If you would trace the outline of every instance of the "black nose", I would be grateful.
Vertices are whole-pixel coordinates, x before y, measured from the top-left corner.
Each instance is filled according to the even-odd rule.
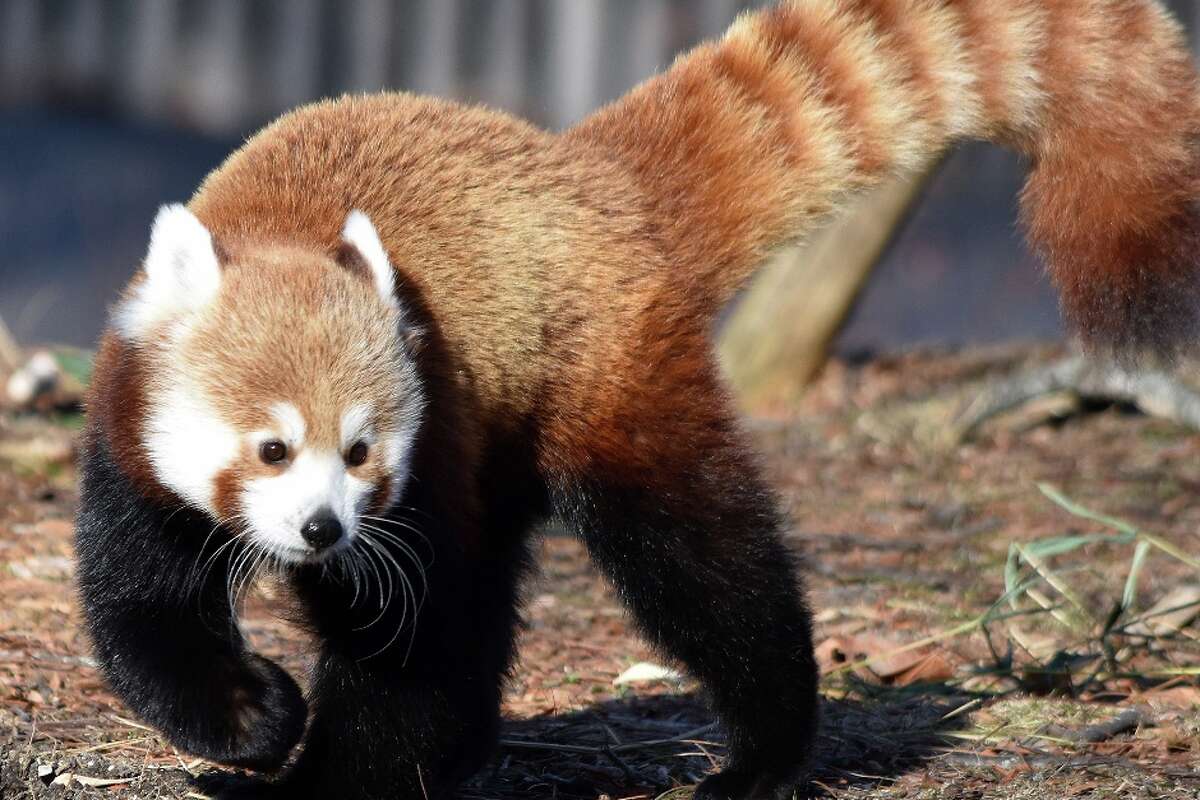
[[[343,531],[341,524],[329,509],[323,509],[314,514],[303,526],[301,532],[305,541],[317,550],[322,550],[333,545],[342,537]]]

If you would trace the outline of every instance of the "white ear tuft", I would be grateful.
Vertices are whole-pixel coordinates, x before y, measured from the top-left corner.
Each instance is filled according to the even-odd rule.
[[[161,207],[153,222],[148,251],[144,263],[144,278],[115,310],[113,322],[119,333],[128,339],[140,338],[159,322],[201,309],[214,299],[220,287],[221,271],[210,233],[193,213],[179,203]]]
[[[352,210],[347,216],[342,232],[343,240],[357,249],[368,265],[374,283],[382,299],[388,304],[394,307],[398,305],[395,295],[394,273],[383,245],[373,224],[366,214],[358,210]]]

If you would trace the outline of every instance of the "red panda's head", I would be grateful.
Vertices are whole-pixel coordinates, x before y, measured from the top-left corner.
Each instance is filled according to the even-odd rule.
[[[147,363],[140,445],[157,481],[187,503],[206,512],[282,562],[317,562],[354,543],[366,516],[383,514],[403,490],[424,404],[421,383],[405,340],[411,333],[394,291],[394,273],[373,225],[365,215],[353,211],[344,223],[342,247],[334,254],[277,244],[216,242],[198,218],[184,206],[163,207],[155,220],[143,273],[114,310],[114,330]]]

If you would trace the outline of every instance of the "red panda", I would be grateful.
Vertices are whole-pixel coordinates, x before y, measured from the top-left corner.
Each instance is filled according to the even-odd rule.
[[[924,164],[961,139],[990,139],[1026,153],[1033,167],[1021,211],[1076,328],[1097,351],[1173,354],[1190,342],[1200,304],[1197,289],[1198,84],[1178,25],[1151,0],[796,0],[741,17],[730,30],[571,129],[555,135],[494,111],[403,94],[346,97],[303,107],[268,126],[208,177],[187,206],[166,206],[155,220],[144,265],[116,306],[98,356],[88,407],[77,537],[81,594],[100,665],[119,696],[181,749],[227,764],[277,770],[303,737],[301,752],[278,779],[243,790],[256,797],[442,797],[482,763],[494,738],[532,526],[554,516],[582,538],[648,638],[702,681],[729,735],[729,764],[699,785],[697,798],[786,798],[802,784],[818,719],[809,615],[771,494],[745,442],[708,345],[713,316],[775,248],[801,237],[864,188]],[[260,566],[273,565],[292,585],[319,646],[307,700],[284,670],[250,651],[236,626],[237,596],[210,572],[237,588]]]

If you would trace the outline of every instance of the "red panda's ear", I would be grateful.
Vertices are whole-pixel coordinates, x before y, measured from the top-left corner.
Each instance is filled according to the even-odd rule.
[[[352,210],[346,218],[342,232],[342,245],[339,249],[337,259],[342,265],[355,271],[364,270],[384,302],[393,307],[397,307],[394,272],[384,247],[372,222],[362,211]]]
[[[221,273],[219,252],[210,233],[193,213],[182,205],[174,204],[161,207],[153,222],[148,251],[143,263],[143,277],[120,302],[114,311],[113,322],[118,332],[127,339],[134,340],[141,338],[158,323],[199,310],[213,301],[220,287]]]

